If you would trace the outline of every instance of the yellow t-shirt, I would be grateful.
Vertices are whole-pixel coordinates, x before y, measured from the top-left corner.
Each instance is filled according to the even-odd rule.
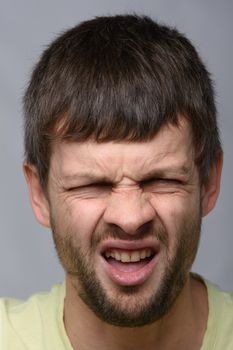
[[[49,293],[42,293],[32,296],[29,300],[24,302],[12,299],[4,299],[0,300],[0,350],[73,350],[65,330],[63,320],[63,311],[65,292],[65,285],[55,285]],[[201,350],[233,350],[233,294],[223,292],[213,285],[205,281],[208,291],[209,313],[208,323],[206,332]]]

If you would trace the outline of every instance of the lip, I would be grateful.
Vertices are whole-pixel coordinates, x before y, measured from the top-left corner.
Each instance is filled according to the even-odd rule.
[[[101,264],[103,269],[105,273],[112,282],[117,285],[122,286],[138,286],[144,284],[151,275],[158,261],[160,249],[160,243],[154,239],[143,239],[145,240],[133,241],[111,240],[104,242],[101,246]],[[113,248],[128,251],[150,248],[155,252],[154,256],[151,260],[134,271],[128,271],[126,272],[121,269],[116,267],[116,264],[112,265],[105,259],[103,255],[106,250],[115,249]]]
[[[129,250],[127,251],[132,250],[130,251],[136,250],[150,248],[156,253],[160,250],[160,244],[157,240],[150,238],[151,239],[146,239],[134,241],[119,240],[115,239],[109,240],[106,241],[101,244],[100,254],[102,254],[107,250],[116,249]]]

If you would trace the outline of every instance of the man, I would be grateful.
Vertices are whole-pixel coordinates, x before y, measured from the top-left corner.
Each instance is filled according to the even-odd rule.
[[[212,84],[208,73],[191,43],[176,30],[155,23],[149,17],[125,16],[101,17],[85,22],[69,30],[56,39],[43,54],[35,68],[24,98],[25,118],[25,155],[24,170],[29,189],[32,208],[38,221],[52,230],[57,253],[66,275],[65,284],[55,286],[48,294],[37,294],[25,302],[14,300],[2,300],[0,305],[1,319],[1,349],[72,349],[76,350],[91,349],[165,349],[180,350],[233,349],[233,300],[231,295],[223,292],[190,271],[198,248],[202,218],[213,209],[219,193],[222,162],[222,152],[218,131]]]

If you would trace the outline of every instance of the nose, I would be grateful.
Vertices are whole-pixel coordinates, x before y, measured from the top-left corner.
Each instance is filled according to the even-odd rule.
[[[104,221],[108,224],[113,224],[119,227],[125,232],[129,234],[136,234],[143,225],[147,224],[153,220],[155,216],[155,210],[150,203],[148,199],[146,199],[140,191],[130,189],[121,193],[112,193],[109,200],[108,204],[103,217]]]

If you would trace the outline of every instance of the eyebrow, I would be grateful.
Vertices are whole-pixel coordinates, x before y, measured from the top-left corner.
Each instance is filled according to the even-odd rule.
[[[174,167],[176,166],[172,167],[168,167],[159,169],[153,169],[148,172],[144,174],[140,174],[140,179],[139,177],[138,181],[146,181],[155,178],[166,177],[169,175],[173,174],[175,175],[186,176],[190,174],[191,170],[189,167],[185,166],[181,166]],[[111,179],[104,175],[100,174],[94,174],[91,172],[83,172],[79,173],[69,174],[62,175],[62,180],[66,182],[70,182],[80,180],[84,180],[88,182],[108,183],[113,182]]]
[[[93,174],[90,172],[81,172],[83,173],[68,174],[62,175],[62,180],[67,181],[71,181],[82,180],[82,179],[86,181],[107,182],[109,182],[109,180],[106,176],[102,175]]]
[[[159,169],[153,169],[145,174],[143,177],[143,180],[148,180],[154,178],[165,177],[172,174],[176,175],[185,176],[189,175],[191,171],[190,167],[184,166],[179,166],[175,167],[175,166],[173,167],[168,167]]]

